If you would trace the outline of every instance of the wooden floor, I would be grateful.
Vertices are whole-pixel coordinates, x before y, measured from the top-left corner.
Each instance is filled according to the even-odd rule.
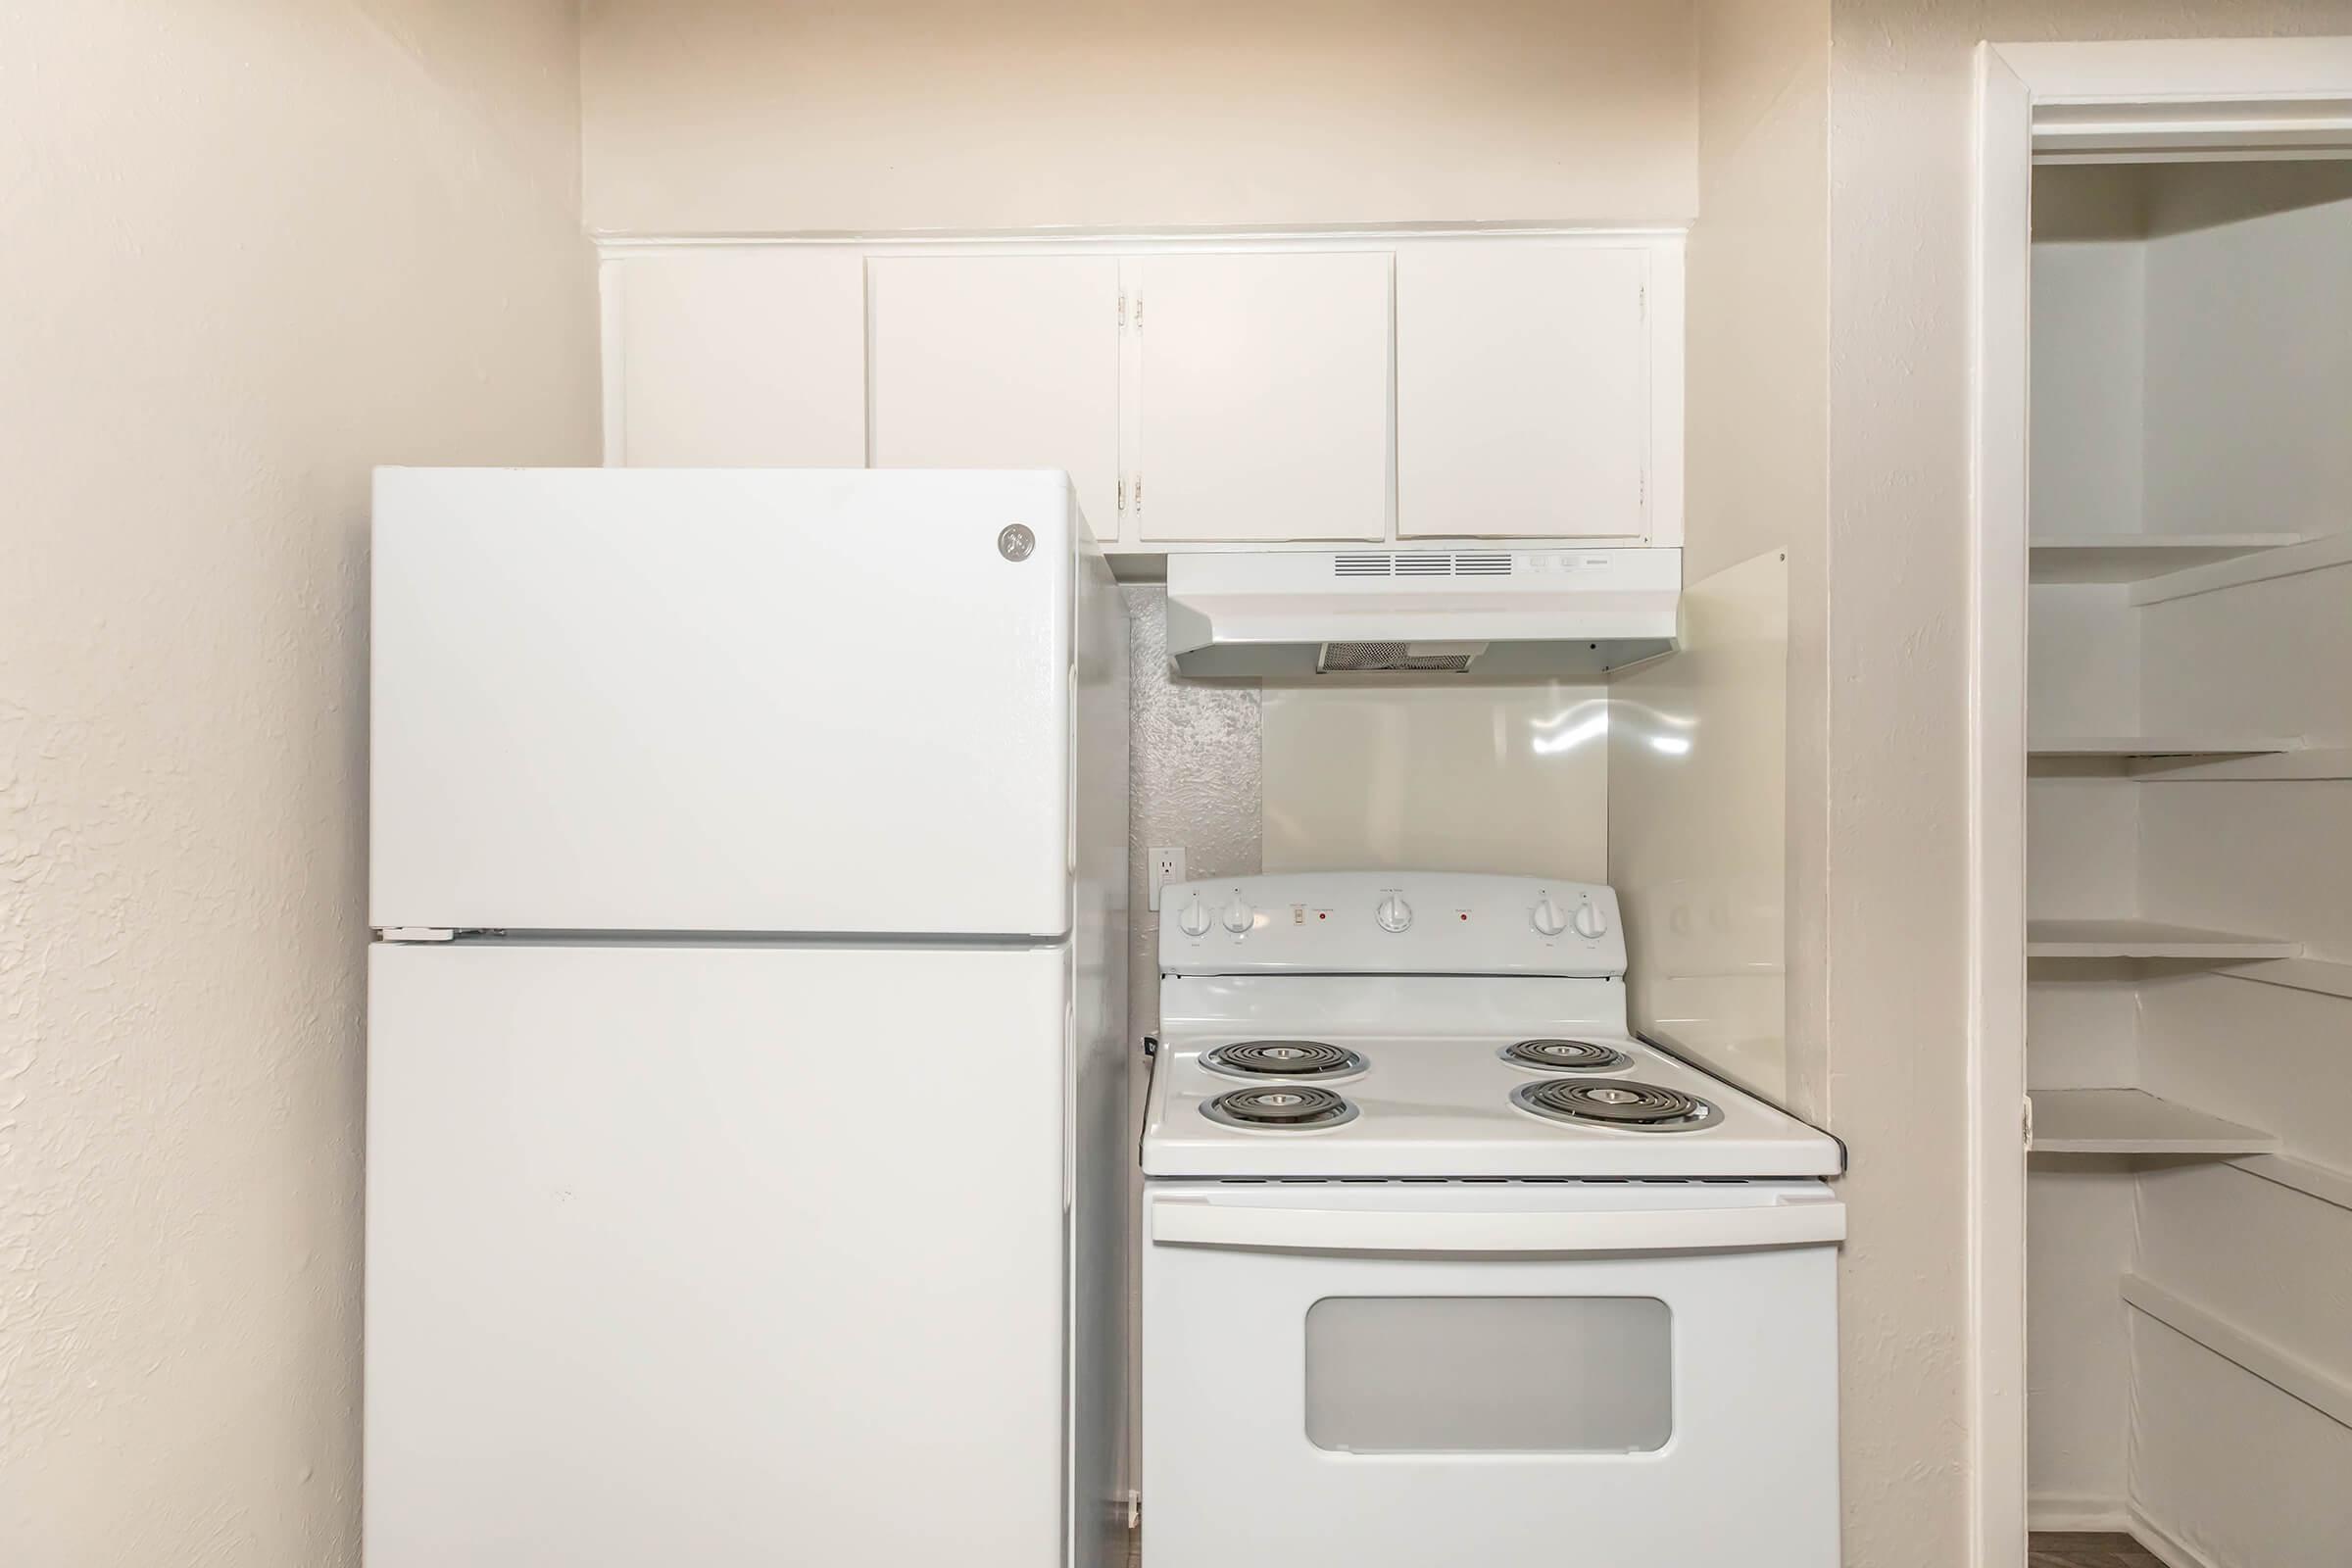
[[[2037,1533],[2031,1535],[2027,1568],[2167,1568],[2164,1563],[2128,1535],[2117,1533]],[[1131,1561],[1132,1568],[1142,1568],[1140,1543]]]
[[[2031,1536],[2027,1568],[2166,1568],[2166,1564],[2125,1534],[2035,1533]],[[1128,1568],[1142,1568],[1143,1562],[1140,1539]]]
[[[2027,1568],[2166,1568],[2165,1564],[2131,1537],[2120,1533],[2035,1533],[2031,1536]],[[1142,1568],[1140,1540],[1130,1568]]]
[[[2027,1568],[2167,1568],[2164,1563],[2128,1535],[2117,1533],[2036,1533],[2032,1534]],[[1130,1568],[1143,1568],[1140,1543]]]
[[[2117,1533],[2036,1533],[2031,1535],[2028,1568],[2166,1568],[2161,1559],[2150,1553],[2131,1536]]]

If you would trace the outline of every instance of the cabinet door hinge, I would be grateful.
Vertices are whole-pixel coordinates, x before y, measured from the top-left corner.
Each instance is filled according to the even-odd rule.
[[[1133,483],[1133,499],[1135,512],[1140,515],[1144,503],[1143,499],[1144,495],[1143,481],[1140,471],[1135,477]]]
[[[1127,322],[1128,309],[1126,296],[1122,293],[1118,298],[1117,305],[1117,318],[1119,328],[1124,329]]]

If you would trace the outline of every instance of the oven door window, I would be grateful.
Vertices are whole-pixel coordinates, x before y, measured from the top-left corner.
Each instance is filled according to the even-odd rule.
[[[1663,1447],[1672,1432],[1671,1315],[1664,1300],[1642,1297],[1409,1298],[1323,1298],[1305,1317],[1305,1422],[1308,1439],[1321,1449],[1347,1452],[1645,1452]]]

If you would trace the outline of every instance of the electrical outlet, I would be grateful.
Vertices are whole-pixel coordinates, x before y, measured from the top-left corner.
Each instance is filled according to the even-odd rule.
[[[1167,883],[1180,883],[1187,880],[1186,862],[1187,853],[1184,847],[1153,848],[1150,851],[1148,895],[1150,910],[1158,910],[1161,906],[1161,890]]]

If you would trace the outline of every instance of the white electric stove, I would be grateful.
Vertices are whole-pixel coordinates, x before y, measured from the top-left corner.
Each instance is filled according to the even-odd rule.
[[[1830,1568],[1838,1561],[1836,1254],[1844,1209],[1823,1181],[1842,1164],[1837,1141],[1628,1032],[1624,941],[1609,888],[1507,877],[1385,872],[1300,874],[1175,885],[1163,891],[1161,1027],[1145,1126],[1144,1456],[1146,1568],[1223,1568],[1253,1562],[1381,1568],[1462,1560],[1493,1568],[1668,1568],[1738,1560],[1750,1568]]]

